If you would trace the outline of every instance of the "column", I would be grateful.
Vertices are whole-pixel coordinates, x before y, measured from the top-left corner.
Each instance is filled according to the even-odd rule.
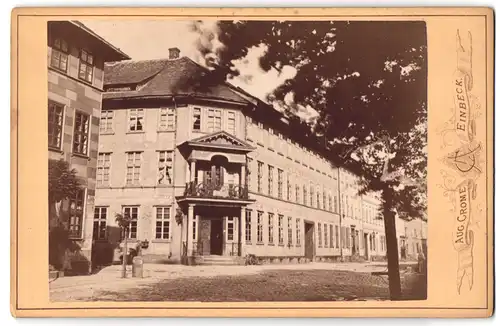
[[[190,204],[188,207],[187,226],[187,241],[186,239],[188,256],[192,256],[193,246],[193,226],[194,210],[194,206]]]
[[[246,185],[245,175],[246,169],[245,171],[246,167],[243,163],[241,166],[240,179],[240,186],[243,187]]]
[[[240,217],[240,235],[239,239],[240,245],[240,256],[244,257],[244,253],[245,237],[245,231],[246,223],[245,216],[246,211],[244,207],[241,208]]]
[[[191,166],[190,171],[190,181],[193,182],[195,181],[196,171],[196,162],[195,160],[191,160],[190,165]]]

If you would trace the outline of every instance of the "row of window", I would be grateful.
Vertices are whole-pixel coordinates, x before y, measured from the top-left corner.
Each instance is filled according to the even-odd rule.
[[[171,206],[155,206],[155,239],[162,240],[169,240],[171,235],[170,223],[171,215]],[[105,240],[107,237],[107,220],[109,212],[108,213],[109,208],[104,206],[96,206],[94,210],[93,231],[93,240]],[[131,221],[129,226],[127,238],[132,239],[137,239],[139,211],[139,206],[122,206],[122,214],[129,217]]]
[[[51,45],[52,48],[50,62],[50,67],[51,67],[67,74],[68,66],[68,60],[69,56],[70,48],[66,40],[56,38]],[[78,78],[88,83],[92,84],[94,75],[94,56],[88,51],[84,49],[79,49],[79,63]]]
[[[247,122],[250,127],[246,139],[251,143],[256,142],[260,147],[265,147],[272,152],[274,152],[281,156],[286,157],[290,160],[309,168],[310,170],[315,171],[323,176],[326,176],[332,179],[334,178],[331,163],[325,158],[309,149],[303,145],[292,140],[285,135],[276,131],[271,127],[265,125],[261,122],[254,123],[250,117],[247,117]]]
[[[305,183],[301,186],[298,181],[293,186],[290,173],[286,173],[286,186],[285,183],[285,174],[284,170],[277,168],[277,172],[275,174],[275,167],[269,164],[267,166],[267,188],[264,192],[263,178],[264,180],[264,170],[266,166],[263,162],[257,160],[257,182],[255,190],[259,193],[304,205],[333,212],[338,213],[337,196],[336,194],[327,193],[327,189],[321,189],[321,187],[310,184]],[[251,168],[253,159],[249,158],[248,161],[249,170],[247,174],[247,181],[251,188],[252,187],[251,178]],[[277,173],[277,187],[275,190],[274,179]]]
[[[161,151],[157,151],[157,176],[156,185],[171,185],[173,181],[172,168],[173,170],[173,151],[159,150]],[[140,185],[141,181],[141,171],[143,163],[142,152],[126,152],[126,171],[125,175],[126,185]],[[112,153],[99,153],[98,156],[97,163],[96,182],[97,186],[110,186],[110,179],[112,160]]]
[[[48,101],[48,142],[49,148],[60,150],[63,142],[63,135],[64,105],[62,105],[53,101]],[[87,114],[78,110],[75,110],[74,124],[72,136],[72,152],[81,155],[88,155],[88,144],[90,128],[90,115]]]
[[[194,107],[192,111],[192,130],[196,131],[213,132],[224,130],[234,135],[236,132],[236,112],[219,109]],[[158,131],[174,131],[176,128],[176,113],[175,108],[158,108]],[[145,109],[128,109],[127,114],[128,125],[127,132],[141,132],[145,131]],[[114,110],[102,110],[101,115],[100,132],[103,134],[114,132]]]

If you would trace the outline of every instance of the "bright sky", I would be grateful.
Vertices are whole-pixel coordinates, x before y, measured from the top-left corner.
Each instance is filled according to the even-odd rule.
[[[180,48],[181,56],[186,56],[203,65],[204,61],[197,50],[196,45],[201,35],[190,28],[192,22],[184,20],[173,21],[157,20],[130,20],[84,20],[83,23],[106,40],[126,53],[134,60],[160,59],[168,58],[168,49],[172,47]],[[275,69],[268,72],[261,71],[258,60],[265,50],[264,46],[250,51],[247,57],[236,65],[241,73],[240,78],[230,81],[235,85],[240,87],[260,99],[265,100],[266,96],[287,79],[295,77],[296,70],[291,67],[285,67],[280,75]],[[216,31],[216,21],[204,21],[200,26],[201,30],[208,33]],[[316,113],[310,109],[304,108],[298,115],[306,119],[313,117]],[[214,49],[223,45],[216,38],[210,41],[203,37],[201,42],[209,42]]]

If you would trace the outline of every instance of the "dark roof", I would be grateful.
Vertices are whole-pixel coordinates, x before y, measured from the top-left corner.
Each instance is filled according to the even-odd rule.
[[[140,98],[170,96],[189,96],[201,98],[221,100],[245,104],[250,103],[244,97],[240,96],[230,87],[224,83],[210,84],[199,84],[198,80],[207,74],[208,70],[186,57],[172,60],[165,59],[138,61],[127,61],[105,66],[105,89],[115,85],[118,87],[129,84],[138,85],[137,90],[129,91],[108,92],[103,94],[103,99],[132,98]]]
[[[131,59],[130,57],[118,48],[113,45],[107,41],[99,35],[82,23],[82,22],[74,20],[75,21],[69,21],[70,23],[84,31],[102,45],[108,48],[106,59],[110,61],[114,61],[127,60]]]

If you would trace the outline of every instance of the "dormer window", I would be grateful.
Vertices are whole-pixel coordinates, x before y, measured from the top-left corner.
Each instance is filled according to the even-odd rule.
[[[50,65],[51,67],[61,71],[65,72],[67,71],[68,53],[68,46],[67,42],[59,38],[54,40],[52,47]]]
[[[85,50],[81,50],[80,53],[80,64],[78,77],[83,80],[89,83],[93,83],[93,75],[94,59],[93,55],[88,52]]]

